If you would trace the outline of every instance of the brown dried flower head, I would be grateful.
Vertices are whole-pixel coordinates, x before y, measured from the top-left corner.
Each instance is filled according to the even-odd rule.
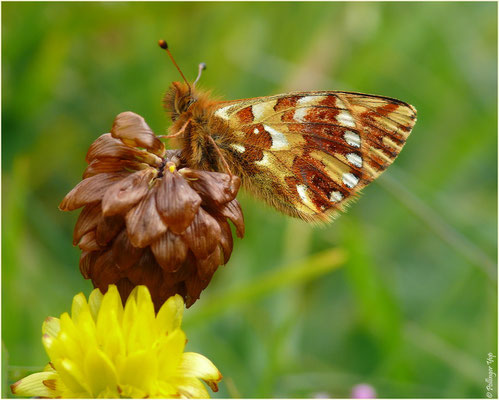
[[[233,248],[233,239],[228,220],[232,221],[240,238],[245,234],[242,211],[236,197],[240,184],[240,178],[222,173],[196,170],[185,167],[179,150],[166,150],[163,144],[154,134],[141,116],[131,112],[123,112],[116,117],[110,133],[103,134],[91,145],[86,157],[88,165],[83,175],[83,180],[62,200],[59,209],[69,211],[84,207],[74,228],[73,243],[81,248],[80,272],[104,293],[109,284],[116,284],[124,302],[135,285],[147,285],[157,308],[168,298],[177,293],[183,296],[187,306],[192,305],[199,297],[202,290],[207,286],[218,266],[228,262]]]

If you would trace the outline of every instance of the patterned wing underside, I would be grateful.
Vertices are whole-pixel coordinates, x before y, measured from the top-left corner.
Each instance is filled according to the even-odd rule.
[[[231,151],[238,153],[244,160],[253,164],[255,168],[247,185],[257,195],[286,213],[311,221],[329,220],[351,200],[364,187],[371,182],[391,164],[400,152],[416,121],[416,110],[406,103],[390,98],[355,93],[325,92],[292,93],[282,95],[219,103],[214,115],[228,123],[235,135],[236,140],[231,146]],[[272,186],[275,199],[268,199],[268,183]]]

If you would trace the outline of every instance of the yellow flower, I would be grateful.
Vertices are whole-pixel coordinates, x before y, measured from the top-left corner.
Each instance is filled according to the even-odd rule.
[[[197,353],[185,352],[186,336],[180,328],[184,306],[183,300],[179,295],[169,298],[156,315],[148,289],[144,286],[139,286],[134,289],[123,308],[117,287],[111,284],[105,296],[96,288],[91,294],[88,303],[82,292],[74,297],[70,316],[66,312],[59,318],[46,318],[42,328],[43,336],[42,340],[51,361],[42,372],[30,375],[12,385],[12,392],[21,396],[55,398],[117,398],[121,397],[138,398],[208,398],[209,394],[200,379],[205,381],[215,392],[222,376],[216,367],[205,357]]]

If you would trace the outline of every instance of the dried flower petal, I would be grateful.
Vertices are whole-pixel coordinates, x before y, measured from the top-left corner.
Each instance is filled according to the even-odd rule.
[[[131,210],[126,214],[126,221],[127,229],[132,245],[136,247],[144,247],[148,245],[166,231],[167,227],[159,215],[156,203],[155,190],[149,190],[145,198]]]
[[[244,235],[244,219],[241,207],[238,201],[236,199],[226,204],[220,210],[220,214],[225,217],[231,220],[231,221],[236,227],[236,232],[238,237],[242,238]]]
[[[116,265],[122,272],[126,271],[128,269],[138,262],[144,251],[144,249],[142,248],[132,246],[127,233],[126,229],[123,229],[119,235],[115,239],[112,246],[113,254],[113,258]]]
[[[102,211],[105,216],[127,213],[126,212],[145,196],[149,188],[149,185],[152,179],[157,175],[157,171],[151,168],[148,168],[143,170],[133,173],[111,186],[106,192],[102,200]]]
[[[102,173],[83,180],[72,190],[68,193],[58,207],[63,211],[71,211],[79,208],[87,204],[93,203],[101,200],[107,189],[116,182],[126,176],[124,173]]]
[[[164,235],[160,236],[156,241],[151,244],[151,248],[156,260],[165,271],[174,272],[179,269],[186,258],[188,249],[188,246],[183,237],[175,234],[168,230]]]
[[[120,273],[118,269],[114,267],[112,249],[110,249],[101,253],[92,267],[91,267],[89,272],[95,285],[103,290],[107,287],[107,282],[112,281],[114,282],[120,279]]]
[[[99,257],[100,257],[101,251],[87,251],[83,250],[81,255],[80,257],[79,268],[81,273],[85,279],[90,279],[90,271],[91,269],[94,265]]]
[[[165,175],[163,177],[156,193],[157,208],[164,221],[174,233],[181,234],[190,225],[199,209],[201,202],[201,198],[177,172],[170,173],[169,171],[165,171]]]
[[[143,163],[137,161],[120,159],[114,158],[104,158],[102,159],[93,159],[90,163],[85,170],[83,174],[83,179],[102,173],[116,172],[137,171],[141,170],[145,168],[149,167],[149,164]]]
[[[204,259],[198,259],[197,263],[198,269],[198,276],[203,280],[210,279],[216,270],[218,266],[223,263],[223,250],[218,245],[213,252],[209,256]]]
[[[186,306],[189,307],[199,298],[202,291],[209,285],[210,279],[202,279],[197,275],[193,275],[190,279],[186,280],[186,288],[187,292],[186,301]]]
[[[231,201],[236,197],[240,184],[240,180],[236,175],[230,176],[223,173],[212,172],[196,170],[185,168],[179,172],[188,180],[192,188],[200,194],[204,201],[218,206]]]
[[[230,258],[232,252],[233,244],[233,239],[231,230],[229,225],[226,220],[221,220],[217,219],[221,229],[221,237],[220,244],[222,248],[224,257],[223,264],[226,264]]]
[[[81,238],[81,239],[78,244],[80,248],[84,251],[97,251],[101,250],[101,246],[98,245],[96,240],[95,239],[96,235],[95,231],[91,231],[87,233]]]
[[[83,276],[92,280],[94,286],[104,289],[110,284],[115,283],[124,301],[134,286],[142,284],[149,287],[156,308],[168,297],[177,293],[182,295],[188,307],[193,304],[210,281],[218,266],[228,262],[232,251],[233,243],[232,233],[228,220],[234,223],[237,235],[241,237],[244,233],[244,221],[240,206],[235,198],[240,185],[240,179],[236,176],[215,172],[194,170],[186,167],[183,163],[180,150],[165,150],[162,144],[140,116],[129,112],[118,115],[113,125],[112,133],[102,135],[91,145],[87,155],[88,166],[84,175],[84,180],[67,195],[60,206],[63,211],[85,206],[75,227],[73,238],[82,250],[80,261],[80,270]]]
[[[142,284],[148,287],[151,293],[157,294],[161,284],[162,270],[156,262],[154,256],[148,247],[144,252],[136,265],[127,272],[127,276],[129,280],[137,285]]]
[[[101,203],[94,203],[84,207],[76,223],[73,234],[73,245],[78,245],[79,241],[81,240],[82,236],[91,230],[95,229],[101,217]]]
[[[126,144],[133,147],[141,147],[158,156],[161,157],[165,154],[165,148],[163,144],[154,134],[143,118],[139,115],[132,112],[121,112],[115,119],[111,131],[112,136],[120,139]]]
[[[221,237],[221,232],[220,227],[216,220],[201,208],[190,225],[185,232],[185,238],[189,247],[197,258],[203,259],[209,256],[214,250]]]
[[[162,162],[161,158],[144,150],[139,149],[125,145],[120,139],[113,138],[109,132],[100,136],[90,147],[85,160],[89,163],[94,159],[100,159],[113,158],[143,162],[153,166],[160,166]]]
[[[123,218],[120,216],[111,216],[109,217],[103,216],[97,225],[95,238],[97,242],[100,246],[104,246],[110,242],[122,229],[125,224]]]

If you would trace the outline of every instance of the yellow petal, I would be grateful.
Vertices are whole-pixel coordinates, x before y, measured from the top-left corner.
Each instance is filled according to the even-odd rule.
[[[134,328],[135,321],[137,316],[137,306],[135,301],[130,294],[125,305],[123,316],[122,327],[124,339],[127,346],[130,341],[135,340],[131,337],[136,331]]]
[[[89,297],[89,306],[91,314],[95,322],[97,319],[98,314],[101,304],[103,296],[103,295],[99,289],[94,289],[91,293]],[[110,285],[109,288],[110,288],[115,285]]]
[[[182,298],[178,296],[171,297],[163,306],[156,317],[149,290],[143,285],[133,290],[124,309],[116,286],[111,286],[104,297],[98,290],[93,291],[87,303],[83,295],[79,294],[73,298],[72,317],[66,312],[59,318],[49,318],[44,322],[42,341],[52,361],[45,368],[43,373],[26,378],[11,387],[15,393],[31,396],[54,397],[167,397],[209,397],[206,388],[199,379],[204,379],[216,392],[221,375],[214,365],[206,358],[196,353],[184,353],[186,338],[180,327],[184,306]]]
[[[82,309],[87,309],[88,307],[87,301],[83,293],[79,293],[79,294],[73,297],[72,307],[71,314],[72,319],[77,320]]]
[[[94,323],[90,315],[89,309],[81,309],[79,315],[78,320],[72,320],[68,313],[62,313],[60,320],[60,331],[57,340],[63,353],[63,357],[70,358],[76,361],[81,357],[85,348],[95,343],[95,330]]]
[[[147,312],[154,315],[154,307],[152,301],[151,296],[147,287],[142,285],[138,285],[132,292],[132,296],[133,294],[136,299],[138,309],[142,312]]]
[[[158,342],[157,356],[160,367],[159,377],[171,376],[172,374],[176,374],[182,361],[182,355],[185,347],[186,339],[185,333],[182,330],[178,329],[168,335],[161,338]]]
[[[179,393],[182,398],[210,398],[209,394],[205,387],[198,379],[194,378],[189,378],[175,378],[175,385]]]
[[[49,334],[44,334],[42,337],[42,342],[49,357],[51,361],[57,360],[58,359],[64,356],[63,349],[59,341],[57,341],[54,337],[47,335]]]
[[[90,394],[87,384],[85,382],[86,380],[81,369],[73,362],[67,359],[59,359],[52,362],[57,372],[63,383],[70,391],[75,393],[86,392]]]
[[[137,286],[137,311],[139,315],[139,321],[135,324],[142,328],[142,338],[147,342],[151,342],[155,339],[156,333],[156,325],[155,320],[156,314],[154,309],[154,305],[151,298],[150,294],[146,286]]]
[[[58,318],[52,317],[47,317],[43,323],[42,326],[42,334],[46,335],[45,334],[55,338],[58,334],[60,330],[60,322]]]
[[[90,348],[86,355],[84,367],[85,376],[87,377],[87,383],[93,397],[98,397],[102,392],[106,392],[107,390],[116,391],[117,385],[118,384],[117,373],[113,365],[107,356],[103,352],[96,348]],[[118,395],[117,391],[114,395]]]
[[[51,363],[49,363],[44,367],[43,371],[46,372],[56,372]]]
[[[125,354],[125,343],[121,327],[121,323],[123,316],[123,308],[121,299],[118,291],[115,285],[110,285],[107,292],[102,299],[100,310],[97,319],[97,341],[100,345],[102,350],[106,353],[110,360],[114,362],[117,356]]]
[[[116,362],[119,356],[126,356],[126,348],[122,330],[114,309],[109,313],[107,318],[99,318],[97,325],[97,340],[102,350],[109,357],[112,362]]]
[[[187,352],[182,355],[182,359],[179,368],[179,374],[183,376],[190,377],[194,377],[202,379],[207,382],[218,382],[222,379],[222,375],[213,363],[209,359],[202,355],[197,353]]]
[[[73,337],[77,337],[78,335],[78,330],[74,322],[71,318],[67,312],[66,312],[61,315],[60,320],[60,334],[63,332]]]
[[[147,392],[131,385],[120,385],[119,388],[120,398],[140,399],[141,398],[156,397],[154,396],[149,396],[151,395]]]
[[[161,398],[178,398],[179,396],[178,392],[174,384],[170,383],[172,382],[159,381],[158,383],[157,381],[156,393],[153,394],[152,397]]]
[[[157,378],[158,366],[158,360],[154,353],[150,351],[141,351],[130,355],[125,359],[119,372],[119,379],[120,385],[129,385],[137,388],[142,391],[150,393]]]
[[[85,310],[82,310],[79,316],[77,326],[77,332],[74,337],[78,339],[81,348],[84,350],[92,346],[97,346],[96,329],[95,322],[92,316],[89,308]]]
[[[121,323],[121,319],[123,314],[123,307],[120,295],[116,286],[114,285],[109,285],[108,290],[102,298],[100,307],[99,316],[97,320],[107,317],[111,312],[115,312],[119,322]]]
[[[184,302],[181,296],[177,294],[177,295],[170,297],[163,305],[160,309],[158,313],[156,319],[159,333],[167,333],[171,332],[180,327],[182,320],[183,313],[184,309]]]
[[[61,348],[64,358],[67,358],[79,364],[83,362],[83,358],[84,354],[83,349],[81,345],[78,340],[80,338],[76,336],[71,336],[66,333],[64,331],[59,334],[57,340]]]
[[[125,310],[123,320],[123,326],[125,333],[125,340],[128,352],[132,352],[149,349],[153,346],[156,334],[155,329],[155,316],[154,307],[148,289],[144,286],[137,286],[130,295],[125,306]]]
[[[40,372],[29,375],[13,384],[11,386],[12,393],[19,396],[28,397],[42,397],[53,398],[61,395],[50,388],[43,383],[45,381],[53,380],[57,374],[53,372]]]
[[[107,388],[101,392],[100,392],[96,398],[120,398],[121,393],[118,391],[118,387],[113,388],[115,389]]]

